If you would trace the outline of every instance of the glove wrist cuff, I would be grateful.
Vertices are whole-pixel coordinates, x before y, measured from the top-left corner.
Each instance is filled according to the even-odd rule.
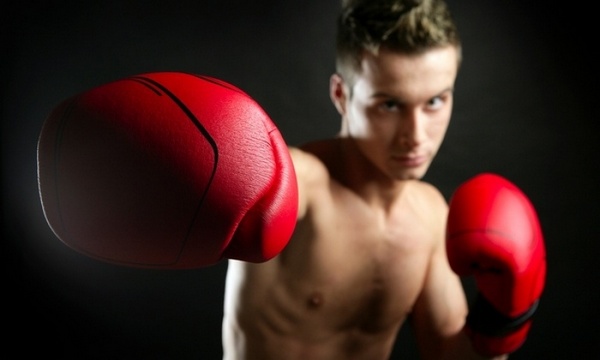
[[[529,321],[537,309],[539,303],[539,299],[535,301],[529,309],[517,317],[510,317],[498,311],[485,297],[478,293],[475,301],[472,305],[466,320],[468,327],[474,332],[484,335],[496,337],[501,337],[513,333],[518,330]]]

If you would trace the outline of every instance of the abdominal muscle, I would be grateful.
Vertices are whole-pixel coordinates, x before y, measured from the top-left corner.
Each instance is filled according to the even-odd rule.
[[[228,273],[225,315],[223,323],[224,359],[386,359],[391,351],[395,336],[406,314],[397,314],[396,318],[380,319],[370,318],[367,308],[364,314],[358,314],[350,305],[347,316],[340,316],[341,309],[333,309],[334,305],[325,302],[340,302],[328,297],[328,292],[309,291],[301,295],[281,284],[272,286],[267,290],[267,284],[258,285],[259,289],[238,287],[234,285],[237,270],[229,269]],[[230,262],[229,267],[251,267],[256,265]],[[243,295],[235,294],[239,290]]]
[[[401,235],[394,241],[374,240],[378,231],[369,232],[369,224],[356,223],[356,216],[353,223],[327,227],[335,230],[335,234],[315,233],[315,229],[299,222],[296,234],[284,252],[272,260],[261,265],[229,260],[226,287],[223,328],[224,359],[387,359],[390,355],[398,331],[411,310],[423,284],[428,256],[426,241],[416,241],[418,233]],[[361,229],[361,240],[357,239],[354,226]],[[319,241],[324,238],[339,237],[339,241]]]

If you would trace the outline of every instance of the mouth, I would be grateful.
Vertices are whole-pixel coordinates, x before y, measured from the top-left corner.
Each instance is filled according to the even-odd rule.
[[[411,154],[406,155],[393,155],[391,158],[393,162],[403,167],[412,168],[421,166],[426,163],[427,159],[426,155]]]

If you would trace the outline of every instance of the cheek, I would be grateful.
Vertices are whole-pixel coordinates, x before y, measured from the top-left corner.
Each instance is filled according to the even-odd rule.
[[[348,109],[348,118],[349,128],[351,135],[355,138],[367,138],[373,136],[374,130],[372,124],[370,120],[370,115],[363,106],[358,105],[360,104],[353,103]]]
[[[399,122],[396,116],[389,114],[385,114],[376,108],[372,107],[365,107],[359,112],[361,128],[364,135],[375,139],[381,142],[386,142],[393,138],[398,129]]]
[[[397,133],[396,122],[385,119],[379,119],[365,116],[360,123],[359,127],[361,131],[360,134],[362,139],[368,142],[383,145],[393,142],[395,134]]]
[[[443,139],[446,133],[450,120],[449,116],[445,115],[445,116],[435,119],[430,123],[427,129],[427,132],[429,139],[440,144]]]

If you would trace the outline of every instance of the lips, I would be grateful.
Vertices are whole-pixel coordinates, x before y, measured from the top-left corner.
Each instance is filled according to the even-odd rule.
[[[422,165],[427,161],[427,157],[424,155],[410,154],[408,155],[393,155],[392,158],[393,162],[394,162],[404,167],[418,167]]]

